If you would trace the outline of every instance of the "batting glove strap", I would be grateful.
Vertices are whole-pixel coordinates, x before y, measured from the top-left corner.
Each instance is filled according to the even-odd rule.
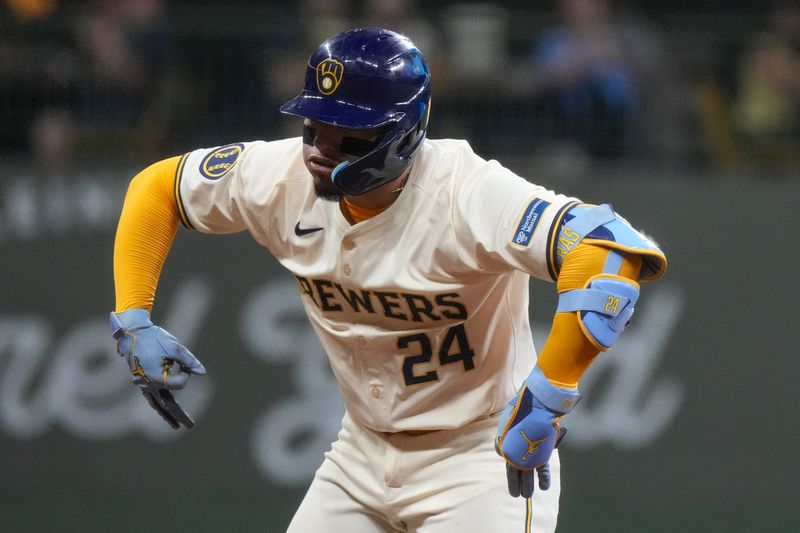
[[[118,340],[121,335],[126,331],[134,329],[148,327],[153,325],[150,319],[150,314],[146,309],[134,308],[121,313],[110,312],[109,321],[113,337]]]
[[[537,364],[525,382],[526,386],[531,393],[543,406],[557,414],[564,415],[569,413],[575,407],[582,397],[577,390],[563,388],[552,385]]]

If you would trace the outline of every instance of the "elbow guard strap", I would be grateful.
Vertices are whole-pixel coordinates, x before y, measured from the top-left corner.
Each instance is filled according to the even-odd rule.
[[[609,274],[600,274],[589,279],[585,288],[563,292],[559,296],[557,312],[577,312],[580,326],[584,333],[602,352],[611,348],[632,317],[635,304],[639,296],[639,287],[636,282],[620,276]]]

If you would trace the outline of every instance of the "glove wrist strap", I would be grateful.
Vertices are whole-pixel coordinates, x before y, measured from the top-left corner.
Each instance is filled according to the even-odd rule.
[[[548,409],[561,415],[569,413],[581,399],[580,393],[576,390],[563,388],[552,385],[537,364],[526,380],[526,385],[531,394]]]
[[[113,311],[109,315],[109,323],[111,330],[112,335],[114,339],[118,339],[124,331],[124,327]]]
[[[121,313],[110,312],[109,317],[109,323],[113,337],[116,339],[125,331],[139,327],[146,327],[152,325],[150,318],[150,314],[146,309],[134,308]]]

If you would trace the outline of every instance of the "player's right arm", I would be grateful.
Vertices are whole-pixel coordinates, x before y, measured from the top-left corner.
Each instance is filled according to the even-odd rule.
[[[116,235],[114,250],[114,274],[116,297],[115,311],[110,314],[112,334],[116,340],[118,352],[127,359],[134,384],[139,386],[144,396],[161,417],[176,430],[181,425],[192,427],[194,423],[187,413],[176,403],[170,391],[184,388],[190,374],[205,374],[205,367],[170,334],[150,321],[150,315],[160,274],[176,234],[180,218],[176,188],[183,158],[175,157],[155,163],[134,177],[127,192]]]

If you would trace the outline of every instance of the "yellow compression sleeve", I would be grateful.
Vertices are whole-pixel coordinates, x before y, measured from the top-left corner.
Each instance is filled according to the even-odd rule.
[[[135,308],[144,308],[151,311],[160,274],[177,231],[179,218],[176,208],[176,193],[173,186],[180,157],[175,157],[155,163],[138,174],[131,182],[125,200],[116,235],[114,250],[114,274],[116,294],[116,313]]]
[[[561,312],[555,314],[554,321],[547,341],[538,357],[538,366],[554,385],[569,388],[576,388],[579,380],[599,352],[598,348],[586,337],[581,329],[576,312]],[[591,277],[602,272],[609,249],[595,244],[580,243],[564,260],[557,284],[557,289],[559,293],[575,289],[582,289]],[[642,261],[641,256],[626,253],[618,275],[638,282]]]

